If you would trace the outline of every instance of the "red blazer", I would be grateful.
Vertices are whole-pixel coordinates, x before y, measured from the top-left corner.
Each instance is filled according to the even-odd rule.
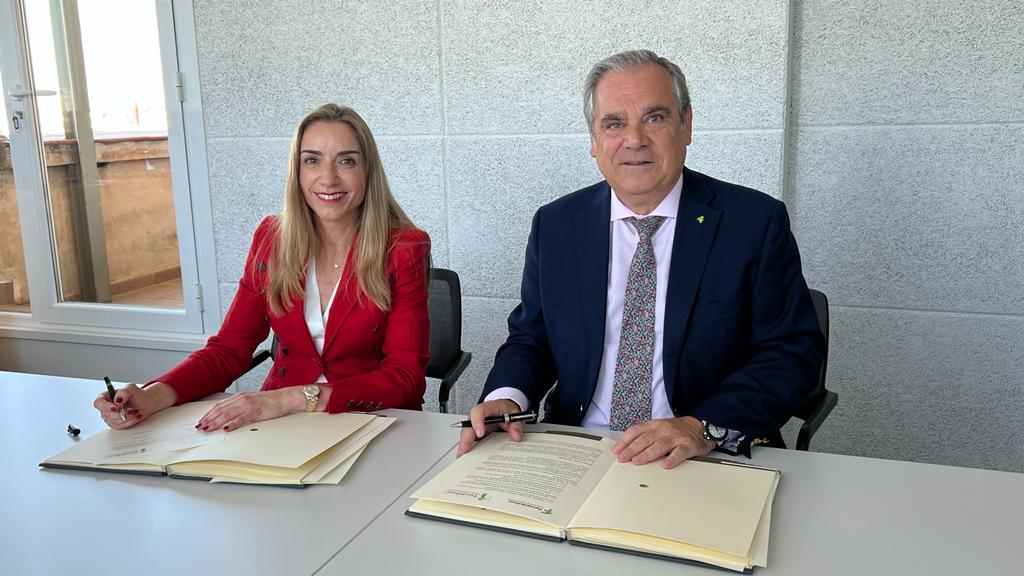
[[[265,296],[271,247],[278,242],[277,217],[267,216],[255,232],[238,290],[218,333],[205,345],[158,379],[176,390],[178,404],[225,390],[249,365],[256,347],[266,339],[271,328],[280,342],[276,357],[261,390],[311,384],[323,372],[333,392],[326,408],[328,412],[389,408],[421,409],[425,387],[425,370],[429,358],[428,271],[429,237],[424,231],[412,228],[393,231],[386,266],[392,289],[392,310],[383,312],[366,297],[356,300],[357,284],[353,270],[355,249],[351,251],[325,327],[325,341],[322,355],[317,352],[304,318],[303,297],[295,298],[291,311],[274,317]]]

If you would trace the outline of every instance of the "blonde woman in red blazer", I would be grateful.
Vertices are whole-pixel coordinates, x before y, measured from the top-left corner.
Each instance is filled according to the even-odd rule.
[[[131,427],[162,409],[225,390],[249,366],[254,351],[272,329],[280,343],[274,363],[259,392],[234,395],[216,405],[198,421],[196,428],[232,430],[246,424],[304,410],[336,413],[352,409],[421,408],[429,350],[428,281],[430,241],[426,233],[414,227],[390,193],[373,136],[364,121],[350,108],[329,104],[314,110],[299,123],[293,139],[283,213],[265,218],[256,229],[237,292],[219,332],[173,369],[142,387],[131,384],[117,392],[113,402],[103,393],[93,403],[111,428]]]

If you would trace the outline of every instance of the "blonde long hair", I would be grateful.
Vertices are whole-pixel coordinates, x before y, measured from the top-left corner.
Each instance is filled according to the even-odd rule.
[[[357,298],[367,297],[381,310],[390,310],[391,291],[385,265],[390,248],[391,230],[415,227],[392,195],[373,135],[363,119],[351,108],[334,104],[324,104],[306,115],[296,128],[290,150],[284,208],[278,219],[278,242],[271,255],[267,296],[272,314],[279,316],[292,310],[294,299],[300,299],[304,293],[301,283],[306,264],[316,253],[320,243],[315,227],[312,211],[306,203],[299,182],[299,169],[301,140],[308,126],[317,121],[341,122],[350,126],[354,131],[366,162],[366,191],[361,210],[357,240],[355,267],[358,289]]]

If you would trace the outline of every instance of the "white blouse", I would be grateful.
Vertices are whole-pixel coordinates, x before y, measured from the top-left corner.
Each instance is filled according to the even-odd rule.
[[[316,273],[315,259],[310,259],[307,269],[307,274],[305,286],[304,309],[304,316],[311,337],[318,353],[322,354],[325,341],[325,329],[330,311],[340,283],[340,279],[335,285],[325,310],[321,313],[320,303],[321,299]],[[317,384],[328,381],[322,372],[316,380]]]

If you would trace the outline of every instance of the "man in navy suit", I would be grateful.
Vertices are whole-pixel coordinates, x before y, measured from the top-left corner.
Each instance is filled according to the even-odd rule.
[[[784,204],[758,191],[722,182],[683,167],[687,148],[692,138],[692,114],[684,76],[676,65],[648,50],[616,54],[594,65],[585,83],[584,110],[591,135],[591,152],[606,180],[563,197],[537,210],[527,245],[520,303],[508,318],[509,337],[498,351],[480,402],[469,414],[474,427],[462,430],[459,456],[495,427],[482,424],[485,417],[535,408],[555,383],[548,402],[546,420],[556,423],[625,430],[613,449],[619,461],[643,464],[663,457],[666,469],[717,448],[749,455],[751,442],[783,445],[779,429],[816,388],[824,341],[801,269],[800,259]],[[499,424],[515,441],[521,438],[522,424]]]

